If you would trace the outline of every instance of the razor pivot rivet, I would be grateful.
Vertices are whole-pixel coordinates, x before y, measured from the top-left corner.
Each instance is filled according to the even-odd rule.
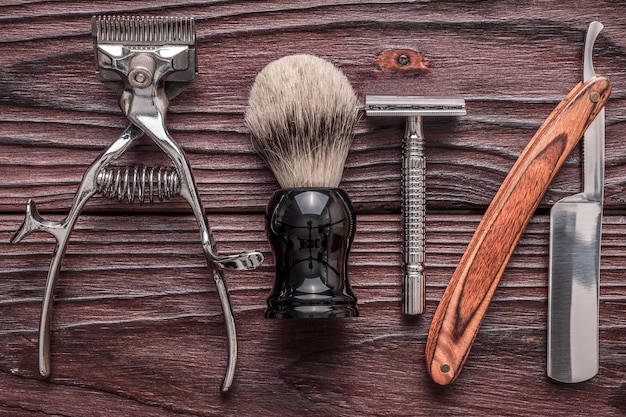
[[[449,364],[448,363],[444,363],[440,365],[440,369],[442,373],[447,373],[449,372],[451,368]]]
[[[596,91],[592,91],[590,94],[590,99],[593,103],[597,103],[600,99],[600,94]]]

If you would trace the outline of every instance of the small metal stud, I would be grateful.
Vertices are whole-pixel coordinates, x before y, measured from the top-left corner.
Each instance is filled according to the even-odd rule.
[[[596,91],[592,91],[590,94],[590,99],[593,103],[597,103],[600,99],[600,94]]]
[[[404,66],[405,66],[410,64],[410,58],[409,56],[405,54],[402,54],[397,57],[397,61],[399,65]]]

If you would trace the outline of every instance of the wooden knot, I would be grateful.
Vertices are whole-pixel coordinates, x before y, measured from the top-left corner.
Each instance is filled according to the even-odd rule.
[[[414,72],[418,74],[424,74],[430,72],[429,62],[422,53],[409,49],[389,49],[381,52],[374,61],[383,72],[397,72],[399,71]]]

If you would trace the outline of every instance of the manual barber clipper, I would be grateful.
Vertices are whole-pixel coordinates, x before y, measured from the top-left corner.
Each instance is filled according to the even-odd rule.
[[[130,202],[136,199],[141,202],[167,199],[177,193],[186,200],[191,207],[199,228],[203,250],[216,285],[225,319],[229,346],[227,372],[221,389],[227,392],[233,380],[237,355],[237,343],[234,319],[221,269],[246,270],[257,268],[263,261],[263,255],[256,251],[224,256],[215,251],[211,231],[198,194],[190,166],[180,146],[170,137],[165,124],[168,103],[197,77],[195,22],[188,18],[128,17],[101,16],[92,19],[96,70],[98,79],[113,89],[121,92],[120,106],[131,123],[118,139],[93,162],[84,175],[68,215],[61,223],[44,220],[39,214],[32,200],[28,202],[25,220],[12,239],[12,243],[17,243],[33,232],[42,230],[53,235],[57,243],[48,273],[43,300],[39,332],[39,371],[44,378],[50,375],[50,324],[54,291],[69,238],[78,216],[88,199],[96,193]],[[174,167],[110,167],[111,163],[118,159],[145,132],[172,161]]]

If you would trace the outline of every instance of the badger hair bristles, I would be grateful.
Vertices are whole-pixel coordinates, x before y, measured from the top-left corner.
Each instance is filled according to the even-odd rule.
[[[287,56],[270,63],[258,74],[250,92],[249,105],[245,115],[245,121],[251,132],[251,138],[256,150],[269,165],[282,188],[337,188],[340,182],[353,135],[353,129],[358,118],[357,97],[347,77],[330,62],[312,55],[301,54]]]

